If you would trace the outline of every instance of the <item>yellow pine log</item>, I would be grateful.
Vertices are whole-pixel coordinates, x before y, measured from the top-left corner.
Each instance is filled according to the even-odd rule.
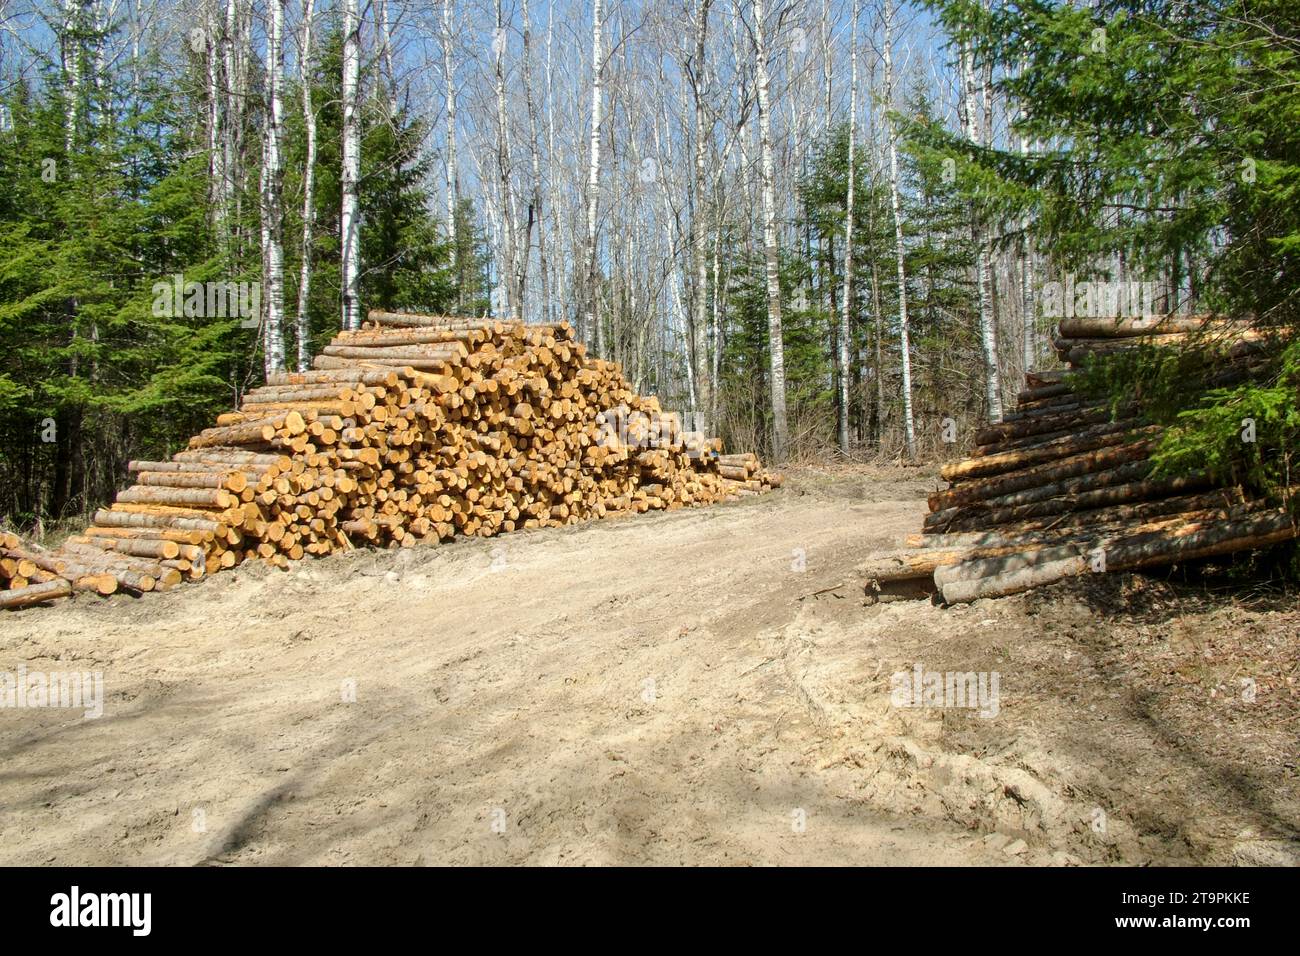
[[[163,487],[222,489],[237,493],[242,492],[248,485],[248,477],[241,471],[210,472],[171,471],[141,471],[136,473],[136,481],[139,485]]]
[[[239,496],[221,489],[209,488],[176,488],[136,485],[119,493],[117,499],[118,503],[133,504],[175,506],[196,509],[208,509],[225,510],[237,506],[239,502]]]
[[[343,346],[375,347],[398,346],[458,342],[471,346],[486,341],[490,333],[487,329],[465,328],[441,328],[433,327],[405,328],[394,327],[368,331],[344,332],[337,336],[331,344]]]
[[[179,452],[172,457],[178,462],[194,462],[207,464],[236,465],[242,468],[251,465],[271,465],[284,469],[292,467],[292,459],[284,454],[252,452],[246,449],[214,446],[200,449],[190,449]]]
[[[419,360],[441,359],[448,360],[460,357],[466,357],[469,353],[464,344],[460,342],[425,345],[417,344],[401,346],[368,346],[329,345],[322,350],[322,354],[339,358],[369,361],[409,358]]]
[[[241,424],[207,429],[190,439],[190,449],[194,450],[209,446],[258,444],[271,442],[277,438],[299,436],[305,431],[306,424],[302,415],[296,409],[274,414],[262,419]]]
[[[131,561],[128,556],[67,542],[63,547],[78,564],[93,572],[112,574],[124,587],[143,592],[148,592],[159,588],[162,583],[158,577],[169,572],[173,573],[175,582],[179,582],[180,574],[173,569],[168,569],[157,565]]]
[[[385,369],[369,369],[353,364],[336,369],[319,369],[301,372],[287,373],[274,373],[267,377],[267,387],[276,387],[320,385],[336,383],[343,383],[373,387],[394,388],[399,385],[399,375],[396,371]]]
[[[263,423],[267,416],[289,411],[301,416],[305,423],[305,430],[310,431],[311,422],[326,419],[333,421],[349,420],[363,411],[354,401],[316,401],[308,403],[289,403],[251,406],[239,411],[222,413],[216,420],[220,428],[233,428],[243,426],[255,426]]]
[[[68,596],[72,593],[72,583],[60,578],[49,582],[31,585],[13,590],[0,591],[0,609],[17,609]]]
[[[137,557],[151,558],[155,560],[174,559],[180,555],[183,546],[176,542],[163,539],[143,539],[100,537],[87,534],[69,539],[74,543],[108,551],[112,551]]]
[[[411,359],[369,358],[362,364],[358,360],[323,354],[314,357],[313,364],[317,370],[334,370],[355,368],[361,365],[366,368],[388,368],[396,370],[409,369],[432,372],[441,372],[451,364],[451,359],[447,357],[441,358]]]
[[[179,544],[198,545],[211,541],[214,536],[210,533],[162,528],[128,528],[92,525],[84,531],[85,536],[91,537],[173,541]]]

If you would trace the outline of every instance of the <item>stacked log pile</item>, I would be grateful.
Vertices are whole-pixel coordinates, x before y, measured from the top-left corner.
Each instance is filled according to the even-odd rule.
[[[63,575],[67,568],[50,561],[44,553],[27,549],[16,535],[0,532],[0,597],[0,608],[18,608],[72,594],[73,582]]]
[[[722,455],[721,441],[683,431],[677,417],[662,410],[656,398],[636,395],[615,363],[588,357],[567,323],[543,326],[373,311],[363,329],[340,334],[315,358],[313,371],[272,375],[265,386],[249,392],[239,410],[222,415],[169,461],[132,461],[135,481],[79,535],[45,558],[35,576],[33,549],[5,546],[16,553],[6,606],[23,606],[83,588],[140,592],[168,588],[256,558],[283,568],[299,558],[360,546],[396,546],[576,523],[594,518],[711,504],[779,487],[780,477],[764,471],[754,454]]]
[[[1139,344],[1167,347],[1179,347],[1195,341],[1200,344],[1222,346],[1229,358],[1244,355],[1255,350],[1264,335],[1247,320],[1226,319],[1207,315],[1162,315],[1142,318],[1074,317],[1061,320],[1053,340],[1054,349],[1062,362],[1079,368],[1089,356],[1116,352]]]
[[[971,457],[944,466],[940,474],[949,487],[931,495],[922,534],[911,536],[901,549],[877,557],[864,567],[868,597],[883,600],[939,595],[948,605],[1010,594],[1079,574],[1136,570],[1258,548],[1298,537],[1289,512],[1245,497],[1239,489],[1216,487],[1208,474],[1155,477],[1150,459],[1163,429],[1143,418],[1138,402],[1115,410],[1076,392],[1069,369],[1028,373],[1015,411],[977,433]],[[1251,375],[1258,334],[1241,324],[1189,317],[1144,320],[1082,319],[1063,321],[1055,342],[1060,356],[1077,366],[1090,355],[1139,344],[1185,344],[1194,336],[1212,336],[1224,355],[1216,380],[1221,385]]]

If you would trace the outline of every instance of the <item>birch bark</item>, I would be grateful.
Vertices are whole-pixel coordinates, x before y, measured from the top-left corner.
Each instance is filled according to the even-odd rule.
[[[912,380],[905,259],[905,247],[899,186],[896,125],[892,112],[894,82],[892,33],[894,13],[893,0],[884,0],[884,34],[883,55],[885,70],[885,94],[889,159],[889,180],[892,209],[895,227],[895,245],[899,308],[899,326],[900,356],[903,396],[904,434],[906,453],[909,458],[916,457],[916,443],[912,391]]]
[[[451,265],[457,280],[457,298],[460,305],[461,283],[457,230],[458,181],[457,173],[456,138],[457,133],[456,120],[457,99],[453,55],[452,24],[454,16],[454,0],[443,0],[441,26],[441,38],[445,91],[446,125],[446,224],[448,239],[451,249]]]
[[[771,127],[771,99],[766,22],[767,3],[763,0],[753,0],[753,35],[755,51],[756,79],[759,109],[760,161],[762,186],[763,236],[767,298],[771,404],[773,420],[773,459],[778,462],[785,460],[788,443],[788,431],[778,244],[776,221],[775,177]]]
[[[266,40],[266,57],[267,113],[264,140],[261,205],[263,254],[266,265],[265,284],[266,319],[263,330],[264,365],[267,375],[283,371],[285,367],[284,325],[283,227],[282,206],[281,143],[283,128],[283,50],[284,0],[268,0],[268,18]]]
[[[603,0],[593,0],[592,37],[592,80],[591,117],[586,204],[586,234],[584,258],[584,295],[583,334],[593,341],[596,356],[602,356],[605,352],[599,312],[599,298],[596,280],[597,217],[601,159],[599,140],[602,116],[603,28]]]
[[[312,95],[313,32],[314,0],[303,0],[302,40],[300,50],[299,65],[305,138],[305,153],[303,175],[301,258],[297,310],[295,323],[297,352],[296,363],[298,371],[306,371],[311,366],[309,313],[310,295],[313,272],[313,251],[315,215],[314,202],[315,171],[317,140],[317,124]]]
[[[342,93],[341,234],[342,256],[341,266],[342,308],[341,324],[344,329],[355,330],[361,326],[361,306],[359,297],[360,241],[359,180],[360,162],[359,83],[360,39],[360,22],[358,12],[358,0],[342,0],[344,37],[342,63]]]
[[[859,1],[853,0],[851,15],[852,19],[850,35],[850,89],[848,167],[845,227],[845,259],[838,348],[839,382],[839,415],[838,428],[840,449],[847,454],[850,446],[849,424],[851,315],[853,290],[853,238],[855,218],[857,110],[857,24],[859,13]]]

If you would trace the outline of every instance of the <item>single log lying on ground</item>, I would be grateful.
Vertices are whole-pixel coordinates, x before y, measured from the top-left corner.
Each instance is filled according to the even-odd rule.
[[[36,584],[0,592],[0,609],[17,609],[70,595],[72,591],[72,584],[64,579],[58,578],[46,583]]]
[[[980,598],[1004,596],[1080,574],[1092,567],[1100,567],[1107,571],[1125,571],[1215,556],[1240,550],[1257,549],[1295,538],[1297,529],[1291,516],[1282,508],[1252,514],[1233,520],[1195,523],[1174,529],[1119,536],[1098,546],[1101,554],[1092,559],[1082,554],[1036,564],[1010,560],[1003,569],[978,577],[957,579],[942,587],[941,592],[946,603],[966,603]]]
[[[1005,596],[1056,582],[1065,578],[1082,574],[1088,567],[1086,559],[1077,555],[975,579],[953,581],[940,589],[945,604],[969,603],[982,598]]]
[[[891,552],[877,556],[857,569],[868,582],[882,583],[912,579],[936,577],[939,569],[978,558],[1000,558],[1035,552],[1058,545],[1060,539],[1010,542],[1005,544],[971,548],[920,548]]]

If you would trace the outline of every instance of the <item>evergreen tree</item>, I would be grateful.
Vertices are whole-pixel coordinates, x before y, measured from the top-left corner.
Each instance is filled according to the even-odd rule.
[[[1015,130],[1041,146],[1026,156],[1008,148],[975,148],[928,124],[914,124],[909,132],[920,148],[961,156],[968,171],[963,194],[991,217],[1034,213],[1040,246],[1050,249],[1058,271],[1110,275],[1119,267],[1128,277],[1163,283],[1165,310],[1201,309],[1254,319],[1277,332],[1264,349],[1264,369],[1244,383],[1212,389],[1207,380],[1220,364],[1213,355],[1142,352],[1108,359],[1090,372],[1090,386],[1116,396],[1142,395],[1149,414],[1179,423],[1168,431],[1157,459],[1165,471],[1207,468],[1218,477],[1242,479],[1279,492],[1287,482],[1300,422],[1300,349],[1293,334],[1300,310],[1300,137],[1295,90],[1300,73],[1300,8],[1283,0],[1105,0],[1082,7],[1037,0],[987,9],[977,0],[930,0],[952,37],[970,43],[979,58],[1001,65],[996,90],[1022,108]],[[1254,420],[1255,442],[1241,440],[1244,420]]]

